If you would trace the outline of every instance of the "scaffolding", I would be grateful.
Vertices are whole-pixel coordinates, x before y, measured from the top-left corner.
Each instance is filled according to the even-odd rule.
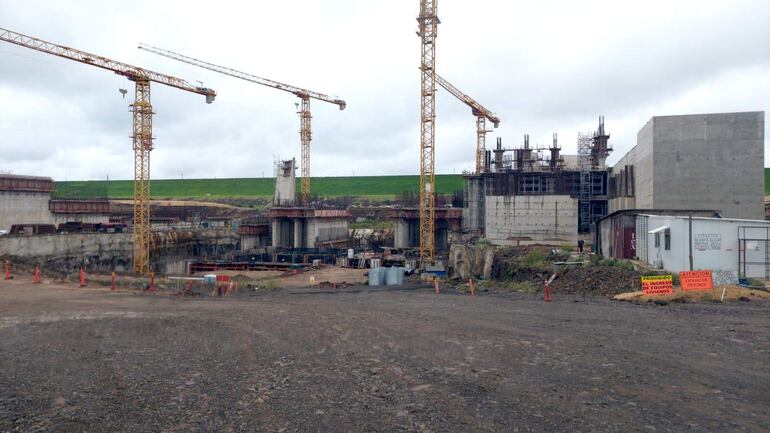
[[[579,132],[578,137],[578,154],[580,174],[579,216],[579,232],[586,233],[590,231],[591,217],[591,198],[592,192],[591,159],[591,155],[594,139],[594,134],[590,133],[584,134]]]

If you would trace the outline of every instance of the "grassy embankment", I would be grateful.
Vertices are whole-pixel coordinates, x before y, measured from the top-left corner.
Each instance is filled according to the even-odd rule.
[[[270,197],[274,194],[274,178],[233,178],[229,179],[164,179],[152,181],[152,197],[158,199],[207,199],[249,197]],[[402,176],[317,177],[312,179],[313,193],[323,197],[358,196],[373,199],[390,199],[405,191],[418,192],[419,177],[415,175]],[[110,181],[74,181],[56,182],[55,197],[66,198],[100,198],[123,199],[131,198],[133,190],[133,180],[112,180]],[[442,194],[450,194],[463,188],[463,179],[461,175],[437,175],[437,193]],[[296,185],[299,192],[299,178]]]

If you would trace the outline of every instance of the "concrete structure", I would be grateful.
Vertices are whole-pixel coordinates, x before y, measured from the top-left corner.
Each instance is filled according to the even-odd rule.
[[[610,211],[626,209],[716,209],[723,217],[758,219],[764,219],[764,112],[745,112],[672,116],[655,116],[638,132],[636,145],[612,169]]]
[[[95,223],[107,223],[112,214],[110,202],[107,199],[97,200],[50,199],[48,205],[48,207],[52,215],[55,224],[60,224],[68,222]]]
[[[499,138],[496,148],[489,152],[487,159],[489,163],[482,173],[466,175],[465,204],[463,211],[463,231],[470,236],[484,236],[495,244],[506,245],[531,242],[576,242],[581,226],[586,233],[592,222],[607,214],[609,197],[608,184],[608,173],[604,166],[606,157],[612,149],[608,143],[609,136],[604,130],[603,120],[596,132],[586,135],[588,146],[585,156],[585,172],[581,172],[580,159],[576,156],[562,154],[555,135],[551,148],[532,148],[526,135],[522,147],[506,149]],[[580,203],[585,203],[585,214],[580,212]]]
[[[274,207],[269,212],[272,229],[272,246],[276,248],[317,248],[346,245],[349,239],[348,222],[351,216],[349,211],[345,210],[316,209],[306,208],[286,208]]]
[[[240,237],[241,249],[242,253],[248,251],[255,249],[269,246],[271,241],[270,230],[270,224],[266,220],[265,222],[243,223],[239,224],[237,228],[237,233]]]
[[[483,235],[485,224],[485,204],[484,181],[483,176],[472,174],[466,175],[466,188],[464,192],[464,196],[465,206],[462,210],[462,230],[467,233],[473,236],[479,236]]]
[[[450,244],[461,239],[462,232],[462,224],[463,210],[459,208],[435,208],[434,234],[435,238],[434,244],[437,251],[448,251]],[[415,208],[401,208],[392,210],[388,218],[394,221],[394,244],[395,248],[419,248],[419,209]]]
[[[273,205],[281,207],[289,207],[296,205],[296,182],[295,178],[296,172],[296,163],[295,159],[276,162],[276,178],[274,200]]]
[[[704,269],[715,271],[735,271],[741,276],[753,278],[770,278],[770,260],[767,255],[770,250],[770,222],[763,220],[750,220],[657,215],[640,215],[636,217],[637,232],[645,234],[638,239],[640,248],[638,253],[640,260],[659,268],[675,272]]]
[[[550,241],[559,243],[566,242],[576,242],[578,237],[578,199],[567,195],[527,195],[515,196],[487,196],[485,203],[485,216],[486,238],[496,245],[512,245],[531,242],[545,243]]]
[[[129,271],[131,267],[131,233],[89,233],[53,234],[26,236],[22,235],[10,235],[0,236],[0,256],[20,257],[34,260],[44,268],[48,267],[73,271],[84,265],[91,271]],[[191,256],[227,251],[232,252],[240,239],[230,229],[209,229],[153,233],[153,268],[160,272],[183,272],[183,262]]]
[[[47,177],[27,176],[0,174],[0,230],[9,230],[13,224],[59,224],[71,221],[94,223],[107,222],[110,214],[110,203],[106,200],[74,200],[52,199],[53,180]]]
[[[53,179],[46,177],[24,176],[0,174],[0,230],[9,230],[13,224],[55,224],[54,215],[49,211],[49,202],[53,188]]]

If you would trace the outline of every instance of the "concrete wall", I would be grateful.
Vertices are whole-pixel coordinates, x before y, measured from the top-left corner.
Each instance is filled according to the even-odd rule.
[[[256,248],[260,248],[269,246],[271,240],[269,235],[241,235],[240,240],[241,252],[249,251]]]
[[[0,256],[4,255],[24,257],[53,257],[76,256],[122,256],[131,258],[131,233],[90,233],[86,234],[60,234],[29,236],[0,236]]]
[[[612,167],[616,171],[620,171],[626,166],[634,166],[634,197],[620,197],[614,198],[609,201],[609,213],[623,209],[653,209],[653,203],[654,163],[653,156],[654,144],[653,139],[654,133],[654,122],[655,118],[653,118],[637,133],[637,144],[622,158]]]
[[[485,203],[486,236],[492,243],[502,245],[517,241],[539,241],[576,242],[578,234],[578,199],[565,195],[540,195],[536,196],[487,196]]]
[[[109,215],[93,214],[52,214],[54,224],[59,224],[69,222],[96,223],[105,223],[109,222]]]
[[[60,234],[25,236],[12,235],[0,236],[0,256],[10,256],[31,259],[45,267],[63,270],[75,270],[84,264],[91,270],[113,271],[129,271],[131,267],[132,246],[131,233],[75,233],[71,234]],[[174,263],[181,265],[185,260],[197,255],[204,256],[208,254],[216,255],[233,251],[239,239],[233,230],[226,229],[199,230],[153,233],[153,243],[157,248],[153,253],[153,264],[159,272],[167,272],[174,267]]]
[[[634,199],[616,198],[610,201],[610,212],[622,209],[661,209],[716,210],[727,218],[764,219],[764,112],[744,112],[653,117],[638,133],[636,146],[614,166],[617,171],[628,165],[634,166]]]
[[[339,240],[348,238],[349,234],[348,227],[348,219],[327,219],[314,218],[308,220],[307,229],[307,248],[320,248],[324,246],[322,242]]]
[[[739,259],[738,228],[747,226],[756,227],[770,227],[770,222],[753,220],[742,220],[703,218],[693,218],[692,230],[693,244],[693,270],[704,269],[715,271],[739,271]],[[652,265],[660,263],[664,269],[674,272],[689,270],[689,222],[687,217],[661,216],[649,215],[648,220],[648,232],[663,227],[668,227],[671,235],[670,249],[666,251],[664,232],[660,233],[660,245],[655,247],[655,235],[647,233],[639,235],[639,241],[643,240],[640,236],[646,236],[645,242],[647,247],[647,262]],[[765,278],[764,266],[752,267],[747,268],[747,277]],[[764,260],[764,246],[761,252]]]
[[[0,191],[0,229],[5,230],[9,230],[13,224],[27,223],[32,224],[55,224],[54,217],[49,210],[50,193],[44,192],[30,192]]]
[[[691,209],[719,209],[723,216],[733,218],[764,219],[764,112],[748,112],[678,116],[654,117],[654,156],[655,162],[654,207],[664,209],[684,208]]]

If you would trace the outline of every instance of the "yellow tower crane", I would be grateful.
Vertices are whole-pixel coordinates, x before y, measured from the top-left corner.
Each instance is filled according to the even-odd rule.
[[[437,14],[437,0],[420,0],[420,10],[418,18],[418,35],[421,39],[421,66],[420,145],[419,237],[420,241],[419,249],[421,261],[423,266],[429,262],[433,262],[435,257],[435,233],[434,229],[435,217],[435,86],[436,79],[435,66],[435,44],[439,20]]]
[[[112,71],[127,78],[135,83],[135,101],[130,105],[133,116],[134,181],[132,239],[133,257],[133,271],[142,274],[147,274],[150,270],[151,237],[150,214],[151,187],[150,182],[150,153],[153,147],[152,126],[152,107],[150,99],[150,83],[154,82],[205,96],[207,104],[214,101],[216,92],[212,89],[192,85],[182,79],[148,70],[92,54],[0,28],[0,40],[45,53]]]
[[[500,120],[495,114],[484,107],[472,98],[463,93],[442,77],[436,74],[435,78],[437,83],[451,94],[471,108],[472,114],[476,116],[477,134],[476,161],[476,169],[475,173],[479,174],[483,171],[485,166],[486,148],[485,142],[486,134],[491,131],[486,129],[486,120],[491,121],[495,129],[499,126]]]
[[[300,198],[303,205],[308,205],[311,191],[310,162],[311,124],[310,98],[338,105],[340,110],[344,110],[347,106],[345,101],[334,97],[279,82],[203,61],[167,50],[140,43],[138,48],[144,50],[179,61],[262,85],[292,93],[302,101],[298,112],[300,119],[301,165],[301,179]]]

